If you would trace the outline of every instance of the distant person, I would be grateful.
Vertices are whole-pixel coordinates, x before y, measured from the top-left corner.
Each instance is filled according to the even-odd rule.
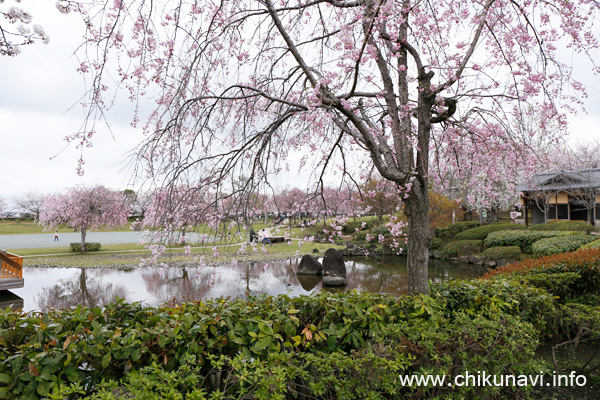
[[[57,231],[55,231],[54,236],[54,241],[59,241],[58,235]]]
[[[263,227],[262,234],[263,237],[262,242],[263,244],[267,244],[265,243],[267,242],[272,245],[272,244],[269,238],[268,233]]]

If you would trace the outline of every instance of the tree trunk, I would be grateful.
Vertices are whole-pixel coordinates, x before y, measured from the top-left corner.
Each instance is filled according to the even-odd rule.
[[[427,188],[419,184],[415,181],[412,187],[409,195],[405,203],[405,211],[408,222],[407,262],[408,288],[408,293],[418,293],[429,294],[428,279],[429,245],[430,241],[429,216],[429,201]]]
[[[86,227],[81,227],[81,252],[85,252],[86,250],[85,245],[86,231]]]

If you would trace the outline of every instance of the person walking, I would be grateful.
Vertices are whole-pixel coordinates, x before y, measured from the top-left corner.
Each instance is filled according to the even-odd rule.
[[[54,241],[59,241],[58,235],[57,231],[55,231],[54,236]]]
[[[263,227],[262,234],[263,238],[262,243],[265,244],[267,244],[264,242],[267,242],[272,245],[272,244],[270,240],[268,235],[268,231],[266,231]]]

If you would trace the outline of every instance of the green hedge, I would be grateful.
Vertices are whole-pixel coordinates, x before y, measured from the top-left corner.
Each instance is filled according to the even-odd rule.
[[[442,239],[438,237],[434,237],[431,241],[429,248],[431,251],[439,249],[442,245],[443,244],[443,240]]]
[[[575,272],[558,272],[552,273],[548,272],[546,273],[532,273],[523,276],[523,280],[529,285],[545,289],[550,293],[562,300],[577,297],[577,283],[581,280],[581,275]]]
[[[457,233],[473,228],[477,227],[481,225],[479,222],[471,221],[461,221],[446,227],[442,228],[436,227],[434,231],[436,237],[443,238],[447,238],[455,236]]]
[[[533,225],[528,229],[539,231],[539,230],[546,231],[581,231],[586,232],[594,229],[594,227],[586,222],[582,221],[555,221],[545,224],[539,224]]]
[[[574,273],[581,277],[575,281],[572,286],[572,298],[583,296],[593,296],[600,295],[600,249],[589,249],[575,252],[570,252],[532,258],[517,262],[490,272],[485,277],[489,278],[497,275],[501,276],[506,275],[517,276],[521,277],[530,275],[545,274],[555,274]]]
[[[445,297],[447,310],[455,312],[465,312],[480,315],[492,316],[497,311],[507,312],[513,315],[517,315],[524,320],[541,328],[547,324],[545,316],[554,310],[553,296],[543,289],[529,286],[520,277],[506,276],[501,276],[494,279],[470,280],[472,281],[455,280],[439,284],[432,284],[430,289],[432,294],[438,294]]]
[[[497,231],[489,234],[485,241],[485,246],[489,248],[493,247],[510,246],[519,246],[523,252],[531,254],[533,252],[532,248],[532,244],[537,241],[546,238],[558,236],[573,235],[575,232],[556,232],[534,231]]]
[[[510,223],[494,223],[482,226],[471,229],[461,232],[455,236],[455,239],[460,240],[485,240],[488,235],[493,232],[507,230],[523,230],[527,229],[526,226],[518,224]]]
[[[585,244],[580,247],[580,250],[591,249],[596,249],[600,248],[600,239],[597,239],[589,243]]]
[[[361,230],[366,230],[370,228],[372,224],[372,222],[366,222],[365,220],[365,226],[364,228],[362,227],[363,221],[347,221],[342,227],[342,232],[345,234],[352,234],[356,232],[356,229]]]
[[[472,254],[480,252],[483,246],[483,240],[457,240],[448,243],[444,246],[442,250],[442,254],[446,257],[455,257]]]
[[[401,298],[349,292],[334,294],[324,292],[316,296],[251,298],[247,300],[215,300],[184,304],[174,307],[143,308],[140,304],[115,303],[102,308],[87,308],[24,314],[0,310],[0,398],[14,399],[69,398],[115,399],[120,398],[161,399],[165,398],[214,399],[236,398],[277,399],[310,397],[316,399],[417,398],[469,398],[473,388],[442,386],[401,386],[398,375],[447,375],[448,379],[465,371],[485,371],[491,374],[538,374],[540,366],[534,354],[538,334],[533,325],[503,311],[516,311],[516,302],[490,295],[483,301],[474,302],[481,313],[472,313],[470,304],[447,306],[446,298],[439,296],[405,296]],[[518,288],[510,294],[532,313],[537,309],[533,302],[537,289],[526,295]],[[500,387],[478,388],[478,398],[498,398]],[[471,288],[464,287],[459,291],[451,290],[455,297],[480,298],[482,293],[470,295]],[[525,388],[503,388],[503,394],[508,394]]]
[[[595,240],[597,239],[593,236],[582,234],[554,237],[542,239],[532,244],[532,250],[534,255],[549,255],[578,250],[583,245]]]
[[[86,251],[99,251],[101,248],[101,243],[95,242],[87,242],[86,241],[85,246]],[[70,250],[73,252],[81,252],[82,248],[81,247],[81,243],[77,242],[79,243],[70,243]]]
[[[505,259],[503,260],[514,261],[521,260],[524,255],[519,246],[508,246],[504,247],[494,247],[483,250],[483,255],[489,260],[498,260]]]

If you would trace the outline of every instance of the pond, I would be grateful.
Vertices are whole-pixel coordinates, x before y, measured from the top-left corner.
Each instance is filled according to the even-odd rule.
[[[56,268],[24,267],[25,288],[10,291],[21,298],[23,311],[73,307],[80,304],[88,306],[101,306],[122,297],[128,301],[139,301],[148,305],[156,305],[230,296],[237,298],[263,294],[272,295],[285,294],[297,296],[322,290],[321,277],[297,276],[296,271],[299,259],[285,261],[247,262],[224,266],[188,267],[174,267],[162,270],[158,268]],[[390,257],[379,259],[351,259],[346,261],[348,285],[342,289],[324,289],[329,290],[356,290],[360,292],[383,293],[397,295],[407,293],[406,257]],[[453,279],[468,279],[480,276],[486,272],[486,268],[470,264],[458,263],[432,259],[429,268],[429,279],[434,282],[441,282]]]

